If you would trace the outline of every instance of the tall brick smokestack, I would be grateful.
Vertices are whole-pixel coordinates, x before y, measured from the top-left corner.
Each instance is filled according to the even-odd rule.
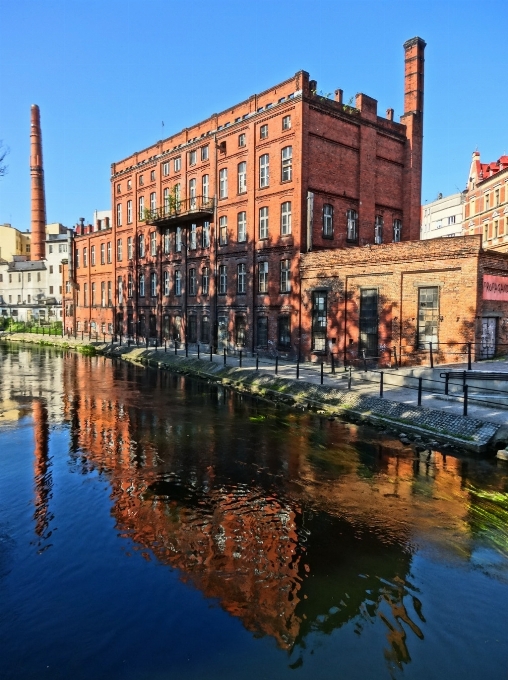
[[[42,139],[40,121],[40,112],[38,105],[31,105],[31,118],[30,141],[31,146],[30,157],[31,189],[31,260],[40,260],[45,258],[45,237],[46,215],[43,163],[42,148]]]
[[[419,37],[414,37],[403,44],[405,55],[404,88],[404,113],[401,117],[401,123],[405,124],[407,141],[406,148],[405,179],[404,214],[403,221],[410,240],[419,240],[420,234],[421,197],[422,173],[423,137],[424,78],[424,54],[426,43]]]

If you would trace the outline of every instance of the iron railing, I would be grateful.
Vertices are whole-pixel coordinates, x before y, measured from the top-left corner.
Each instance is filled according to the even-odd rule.
[[[212,216],[214,209],[214,198],[206,196],[196,196],[184,199],[176,199],[172,197],[161,206],[153,209],[145,209],[139,217],[140,221],[144,221],[148,224],[157,224],[182,218],[208,214]]]

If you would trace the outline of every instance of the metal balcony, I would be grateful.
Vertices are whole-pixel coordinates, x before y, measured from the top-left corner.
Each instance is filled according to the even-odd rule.
[[[164,205],[152,210],[145,208],[144,215],[139,219],[149,225],[161,226],[162,227],[181,222],[203,219],[209,219],[214,214],[214,199],[209,197],[200,196],[178,200],[172,199]]]

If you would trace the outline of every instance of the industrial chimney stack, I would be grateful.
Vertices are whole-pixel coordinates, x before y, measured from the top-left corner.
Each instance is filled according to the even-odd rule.
[[[42,139],[40,121],[40,112],[38,105],[31,105],[31,125],[30,134],[31,150],[30,161],[31,183],[31,260],[41,260],[45,258],[45,238],[46,214],[43,162],[42,151]]]

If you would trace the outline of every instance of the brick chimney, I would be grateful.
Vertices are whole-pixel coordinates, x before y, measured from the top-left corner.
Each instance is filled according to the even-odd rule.
[[[424,78],[424,54],[426,43],[419,36],[404,42],[405,58],[404,95],[404,113],[401,117],[401,121],[406,127],[406,149],[404,175],[403,229],[409,240],[418,240],[420,236],[423,136]]]
[[[30,141],[31,146],[30,157],[31,189],[31,260],[41,260],[45,258],[45,241],[46,213],[44,179],[42,148],[42,139],[40,121],[40,112],[38,105],[31,105],[31,118]]]

